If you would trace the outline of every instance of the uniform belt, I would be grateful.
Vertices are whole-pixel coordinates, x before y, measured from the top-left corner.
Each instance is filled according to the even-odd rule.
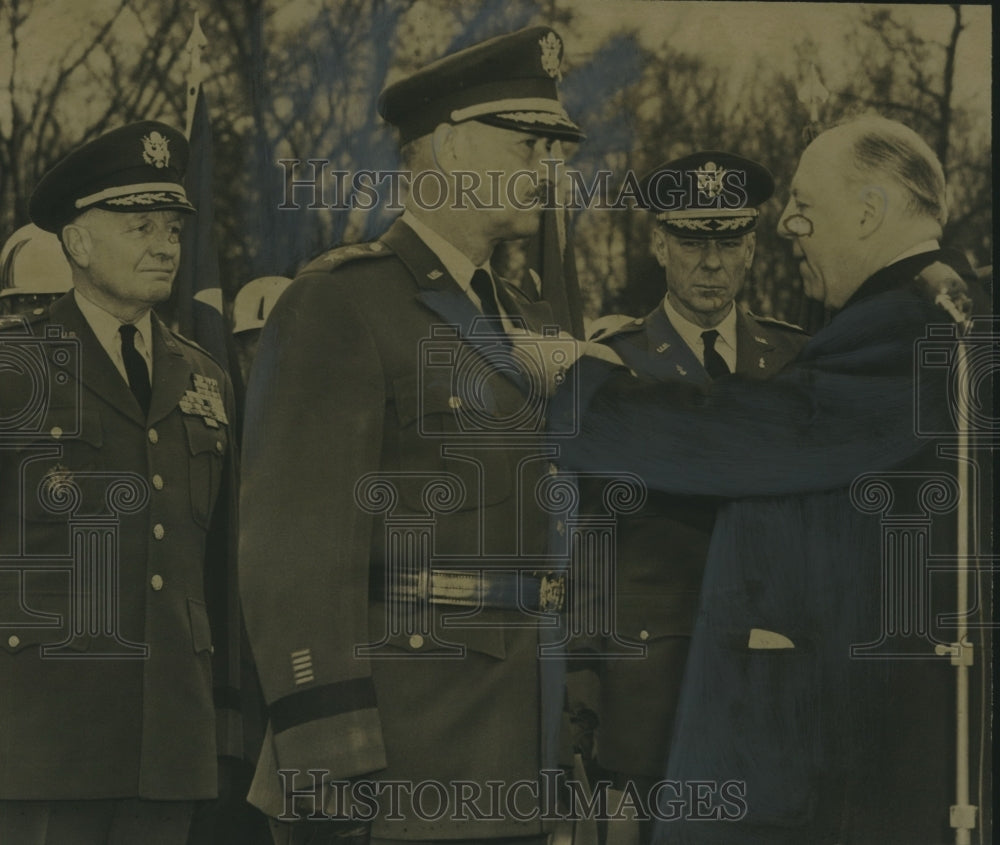
[[[430,604],[548,612],[559,612],[563,609],[566,589],[565,574],[557,572],[528,572],[504,570],[459,570],[450,569],[431,569],[427,578],[415,573],[392,573],[392,579],[387,584],[384,571],[372,576],[372,596],[377,599],[414,602],[427,600]]]

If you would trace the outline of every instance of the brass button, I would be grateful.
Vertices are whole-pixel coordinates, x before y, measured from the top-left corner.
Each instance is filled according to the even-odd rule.
[[[457,410],[462,407],[462,402],[461,397],[453,395],[449,397],[448,402],[449,407],[454,410]]]
[[[158,540],[162,540],[165,535],[165,530],[162,524],[157,523],[153,528],[153,536]]]
[[[639,636],[640,640],[645,641],[649,639],[650,635],[648,631],[644,629],[639,632]]]
[[[50,434],[51,436],[56,439],[60,438],[62,436],[63,432],[62,428],[58,426],[51,427]]]
[[[215,447],[217,452],[221,454],[224,450],[224,447],[222,442],[220,441],[216,441]]]
[[[20,643],[20,638],[16,635],[11,635],[8,639],[8,643],[9,647],[14,648],[18,647]]]
[[[148,431],[148,438],[150,443],[155,444],[158,442],[158,433],[155,428],[150,428]]]
[[[561,521],[557,521],[556,528],[557,532],[561,535],[565,533],[565,524]]]
[[[418,634],[412,634],[409,639],[409,643],[410,647],[414,649],[418,649],[422,647],[424,643],[424,639],[422,635]]]
[[[156,591],[160,591],[164,584],[163,578],[158,574],[154,574],[151,578],[150,582],[152,589]]]
[[[157,490],[162,490],[164,485],[162,477],[158,474],[154,474],[151,479],[153,487]]]

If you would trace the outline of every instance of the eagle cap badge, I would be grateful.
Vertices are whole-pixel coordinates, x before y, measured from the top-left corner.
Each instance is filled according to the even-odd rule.
[[[560,69],[563,47],[560,37],[554,31],[550,31],[538,41],[541,48],[541,62],[543,70],[551,77],[558,80],[562,79]]]
[[[147,135],[142,138],[143,148],[143,159],[146,164],[152,165],[159,169],[169,166],[170,155],[169,150],[169,140],[156,130]]]
[[[723,189],[723,178],[726,172],[724,168],[710,161],[705,164],[702,168],[696,171],[697,175],[697,186],[699,191],[707,194],[709,198],[714,198],[720,195]]]

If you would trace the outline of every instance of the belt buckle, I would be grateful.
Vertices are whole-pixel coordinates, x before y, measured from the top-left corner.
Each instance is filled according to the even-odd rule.
[[[538,609],[542,612],[560,612],[563,608],[565,597],[566,587],[564,575],[539,574],[539,592]]]

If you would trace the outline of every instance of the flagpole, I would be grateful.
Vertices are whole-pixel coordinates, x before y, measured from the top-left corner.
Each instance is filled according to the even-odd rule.
[[[205,77],[205,72],[202,60],[202,53],[208,43],[200,24],[200,15],[196,10],[191,33],[185,47],[189,60],[189,66],[187,78],[186,125],[186,135],[190,141],[198,92]]]

